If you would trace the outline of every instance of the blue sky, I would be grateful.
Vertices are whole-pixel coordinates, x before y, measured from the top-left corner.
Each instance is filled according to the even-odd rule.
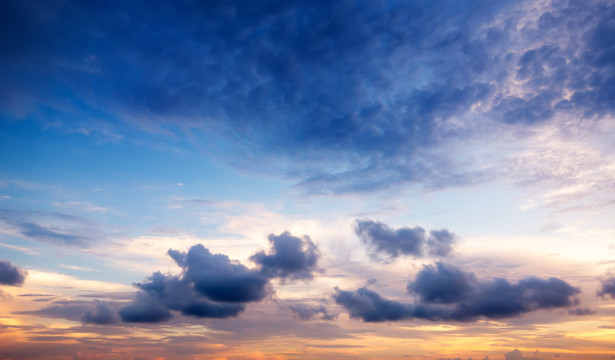
[[[146,1],[94,3],[69,1],[7,1],[0,5],[0,302],[0,357],[66,359],[128,358],[215,359],[359,358],[364,359],[610,359],[615,325],[615,230],[612,224],[615,199],[615,7],[608,1],[190,1]]]

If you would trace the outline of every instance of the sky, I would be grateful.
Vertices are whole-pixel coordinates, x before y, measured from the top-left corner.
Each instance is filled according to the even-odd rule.
[[[472,1],[408,0],[330,1],[269,0],[247,1],[138,1],[9,0],[0,2],[0,359],[230,359],[603,360],[615,358],[615,8],[611,0]]]

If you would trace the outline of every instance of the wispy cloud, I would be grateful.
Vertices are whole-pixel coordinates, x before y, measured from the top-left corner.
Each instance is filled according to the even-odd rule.
[[[0,222],[4,223],[9,233],[29,239],[51,244],[79,248],[85,248],[89,247],[94,243],[106,237],[106,234],[94,223],[82,217],[60,213],[55,213],[35,211],[24,211],[0,209]]]

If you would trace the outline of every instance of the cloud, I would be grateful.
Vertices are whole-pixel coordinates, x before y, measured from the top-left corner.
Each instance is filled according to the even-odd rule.
[[[290,305],[290,309],[296,317],[304,321],[312,320],[317,317],[322,320],[333,320],[337,318],[338,314],[330,314],[324,306],[319,304],[319,305],[308,304],[300,303],[295,303],[297,304]]]
[[[577,316],[581,316],[592,315],[597,313],[598,312],[589,308],[576,308],[568,311],[569,314]]]
[[[231,263],[227,256],[219,254],[213,255],[201,245],[194,245],[187,254],[169,250],[169,254],[184,268],[184,273],[180,276],[163,275],[159,272],[154,273],[147,281],[134,284],[140,290],[132,304],[120,309],[119,314],[124,322],[149,322],[153,323],[167,321],[173,316],[171,310],[178,311],[185,315],[190,316],[212,318],[225,318],[237,316],[240,312],[245,311],[245,302],[260,301],[267,293],[267,279],[263,277],[257,271],[251,271],[239,264]]]
[[[505,354],[505,360],[523,360],[538,359],[536,356],[538,351],[535,352],[533,357],[527,357],[523,356],[523,353],[517,349],[514,349],[514,350]]]
[[[614,80],[611,36],[615,31],[611,20],[615,7],[610,1],[532,3],[496,1],[459,3],[442,0],[421,3],[393,2],[342,3],[274,0],[257,6],[227,1],[202,2],[188,0],[179,2],[162,1],[151,7],[141,3],[100,6],[88,3],[38,4],[35,11],[27,4],[1,4],[1,32],[13,35],[0,38],[4,87],[0,91],[0,104],[3,111],[19,118],[33,114],[50,121],[61,119],[68,131],[118,138],[118,128],[127,132],[126,124],[136,124],[141,130],[178,139],[184,134],[209,145],[208,152],[234,165],[267,172],[272,170],[290,175],[309,192],[367,192],[406,183],[435,187],[457,186],[484,180],[482,168],[455,161],[445,147],[484,131],[481,120],[521,127],[549,122],[559,114],[575,112],[586,121],[613,111]],[[151,23],[160,24],[166,31],[150,31]],[[82,113],[91,114],[84,124]]]
[[[205,318],[226,318],[235,317],[245,310],[247,303],[261,301],[271,293],[270,279],[279,278],[284,280],[311,279],[316,268],[319,252],[308,236],[300,238],[292,236],[289,232],[284,232],[278,236],[272,234],[268,238],[273,248],[269,255],[261,251],[250,257],[261,268],[251,269],[223,254],[213,254],[201,244],[194,245],[186,253],[170,249],[167,254],[183,269],[181,276],[165,275],[157,271],[144,282],[133,284],[139,289],[133,302],[118,312],[124,322],[161,322],[169,320],[173,316],[172,311],[178,311],[184,315]],[[325,310],[323,317],[329,317]]]
[[[609,296],[613,299],[615,299],[615,277],[611,277],[606,279],[601,282],[601,288],[602,289],[597,292],[597,296],[603,297]]]
[[[473,105],[490,99],[503,75],[505,58],[500,49],[519,35],[507,33],[507,28],[492,23],[492,19],[512,6],[509,2],[462,3],[449,6],[445,0],[420,4],[371,2],[358,5],[325,3],[273,1],[253,7],[240,2],[163,2],[151,8],[139,3],[101,8],[90,4],[69,2],[54,6],[38,6],[35,16],[26,5],[3,5],[3,29],[14,35],[0,39],[6,85],[0,95],[5,109],[33,109],[43,105],[72,110],[73,116],[61,117],[74,131],[85,128],[75,114],[84,108],[106,109],[108,118],[126,118],[153,132],[170,133],[176,124],[206,142],[212,130],[220,141],[231,144],[230,151],[216,151],[233,164],[242,163],[239,153],[252,153],[250,168],[256,169],[271,162],[265,160],[283,157],[284,170],[315,192],[318,184],[326,185],[324,191],[369,191],[402,182],[423,182],[447,178],[447,182],[461,183],[466,174],[430,153],[461,132],[447,126],[447,119],[462,117]],[[119,125],[108,120],[96,130],[102,134]],[[146,29],[154,20],[168,31],[153,32]],[[348,171],[332,170],[331,164],[342,164]],[[66,20],[59,24],[52,20],[60,15]],[[60,87],[67,96],[53,96]],[[130,22],[119,20],[124,16],[131,18]],[[61,103],[47,104],[49,98]],[[19,75],[37,73],[38,77]]]
[[[440,257],[447,256],[451,251],[457,237],[452,233],[445,229],[431,231],[428,239],[426,237],[426,230],[418,226],[412,228],[406,227],[394,229],[380,221],[367,220],[357,220],[355,224],[355,233],[364,244],[368,246],[372,259],[376,260],[388,260],[395,259],[400,256],[407,255],[415,257],[421,257],[427,254]]]
[[[193,284],[195,290],[200,294],[214,301],[242,302],[261,301],[267,294],[267,288],[268,278],[258,271],[249,269],[240,263],[232,261],[224,254],[212,254],[203,245],[199,244],[191,247],[187,254],[173,250],[169,250],[169,254],[184,271],[183,279]]]
[[[90,310],[85,311],[81,319],[82,323],[86,323],[102,325],[117,323],[119,320],[116,310],[110,303],[103,301],[95,301],[96,305],[96,309],[94,313]]]
[[[355,291],[345,291],[336,287],[333,297],[336,303],[344,308],[349,314],[350,318],[359,318],[366,322],[396,321],[411,318],[413,317],[414,311],[413,306],[390,300],[384,298],[375,292],[364,287],[360,288]]]
[[[482,318],[498,319],[518,316],[533,311],[573,306],[579,303],[576,296],[580,291],[558,278],[541,279],[530,276],[513,284],[504,279],[496,278],[490,281],[478,281],[473,273],[465,273],[453,266],[437,263],[435,267],[431,265],[426,266],[418,273],[415,281],[408,284],[407,288],[409,293],[418,295],[418,301],[413,304],[408,304],[383,298],[378,294],[363,287],[354,292],[337,289],[334,295],[335,301],[349,312],[350,316],[367,322],[392,321],[415,318],[436,321],[473,321]]]
[[[300,238],[292,236],[289,232],[284,232],[277,236],[273,234],[269,235],[268,239],[272,247],[270,254],[267,254],[263,251],[258,252],[250,257],[250,260],[261,266],[262,271],[266,276],[271,278],[276,277],[283,279],[297,280],[298,279],[312,279],[320,254],[317,248],[308,236],[304,236]]]
[[[172,315],[168,308],[165,306],[155,298],[144,292],[137,292],[135,301],[131,304],[124,307],[119,310],[119,314],[123,322],[152,323],[156,323],[171,320]]]
[[[434,230],[430,231],[430,235],[426,243],[428,254],[432,256],[444,257],[450,254],[454,245],[456,241],[456,235],[452,233],[446,229],[442,229],[438,230]]]
[[[5,260],[0,260],[0,285],[4,285],[19,286],[23,284],[27,275],[27,271],[23,270],[16,266]]]
[[[458,302],[472,293],[476,289],[478,282],[474,274],[466,273],[455,267],[447,265],[439,261],[434,268],[433,264],[425,266],[417,275],[415,281],[408,284],[407,288],[408,292],[415,293],[420,296],[421,301],[428,303],[448,304]]]
[[[89,248],[95,241],[107,237],[104,233],[98,229],[96,225],[83,217],[60,213],[55,213],[35,211],[23,211],[0,209],[0,221],[17,234],[28,239],[51,244],[79,248]]]
[[[96,324],[112,324],[118,321],[118,317],[116,311],[118,303],[94,300],[70,300],[60,299],[54,300],[53,298],[43,299],[46,305],[42,309],[31,311],[27,311],[17,312],[17,314],[26,314],[58,319],[64,319],[77,322]],[[39,296],[35,294],[30,295]]]

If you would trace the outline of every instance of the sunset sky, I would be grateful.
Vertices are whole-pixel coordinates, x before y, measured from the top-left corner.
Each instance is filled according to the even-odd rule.
[[[200,1],[193,0],[145,1],[0,0],[0,359],[235,359],[600,360],[615,359],[615,3],[609,0],[497,1],[290,0]]]

